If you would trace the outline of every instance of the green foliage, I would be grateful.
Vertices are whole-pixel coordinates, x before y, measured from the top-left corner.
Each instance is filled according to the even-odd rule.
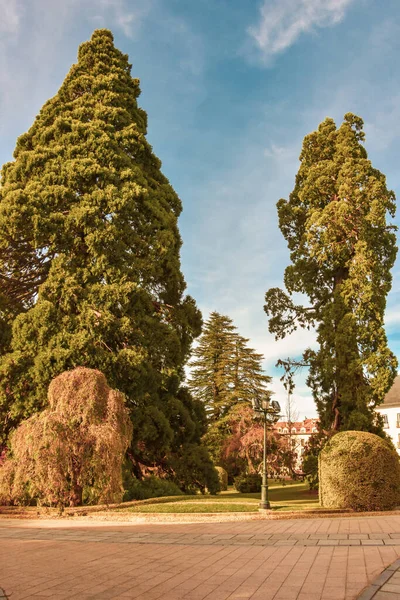
[[[301,362],[309,367],[308,382],[316,402],[323,430],[363,430],[383,434],[374,416],[374,408],[382,402],[396,375],[397,360],[388,347],[383,321],[387,295],[391,287],[391,270],[397,253],[395,227],[387,222],[387,215],[395,216],[395,195],[387,189],[385,176],[373,167],[362,144],[364,138],[362,118],[348,113],[339,129],[330,118],[320,124],[319,129],[305,137],[294,189],[287,200],[281,199],[278,203],[279,224],[290,251],[291,265],[286,268],[284,278],[287,293],[277,288],[267,291],[265,310],[270,317],[269,330],[281,339],[299,327],[316,327],[319,350],[306,349]],[[308,297],[308,305],[296,305],[293,298],[300,293]]]
[[[78,368],[58,376],[51,382],[48,392],[49,407],[23,422],[12,435],[11,452],[0,469],[0,504],[5,503],[25,504],[34,499],[41,504],[60,507],[81,505],[83,498],[92,502],[116,502],[122,499],[122,463],[132,435],[132,427],[122,394],[109,388],[103,374],[98,371],[84,368]]]
[[[305,475],[309,485],[309,490],[317,490],[319,485],[319,477],[318,458],[321,451],[326,443],[328,438],[324,432],[320,431],[310,436],[304,449],[302,464],[302,470]]]
[[[306,478],[309,485],[309,490],[317,490],[319,485],[318,466],[318,457],[310,454],[304,457],[302,465],[303,472]]]
[[[400,504],[400,465],[399,458],[391,443],[371,433],[356,431],[339,432],[331,438],[320,453],[319,461],[319,483],[320,503],[322,507],[333,508],[350,508],[357,511],[371,511],[392,509]]]
[[[193,354],[191,377],[188,384],[195,398],[203,403],[207,412],[208,426],[204,441],[214,462],[223,466],[231,477],[243,469],[243,460],[237,455],[229,457],[226,451],[228,442],[241,419],[241,410],[249,406],[252,398],[270,396],[270,391],[266,388],[271,379],[262,372],[262,355],[257,353],[247,345],[249,341],[238,334],[232,320],[228,317],[213,311],[205,324],[198,344]]]
[[[228,473],[223,467],[217,466],[215,468],[218,474],[220,489],[222,491],[226,491],[228,488]]]
[[[181,241],[178,228],[181,201],[161,171],[161,164],[146,139],[147,115],[138,105],[139,81],[131,77],[128,57],[114,47],[112,34],[106,30],[96,30],[90,41],[80,45],[77,64],[73,65],[57,94],[44,105],[29,131],[18,139],[13,160],[2,168],[0,193],[0,444],[21,421],[45,407],[47,386],[53,377],[78,365],[101,370],[111,385],[125,393],[134,428],[131,451],[139,478],[143,469],[160,465],[169,470],[165,456],[183,454],[182,443],[198,444],[201,436],[197,419],[200,409],[193,403],[189,393],[180,389],[184,365],[189,356],[192,340],[201,333],[201,316],[192,297],[184,295],[185,283],[180,267]]]
[[[246,474],[240,476],[236,478],[234,484],[237,491],[241,493],[257,493],[261,491],[262,480],[260,475],[256,473]]]
[[[271,379],[263,373],[261,363],[263,357],[247,346],[248,340],[239,335],[235,330],[236,328],[229,317],[213,312],[204,326],[198,345],[193,353],[194,357],[190,364],[192,368],[189,386],[195,398],[201,400],[205,405],[209,421],[213,423],[224,417],[232,407],[239,403],[248,402],[255,396],[264,396],[270,394],[266,387]]]
[[[142,500],[150,498],[156,498],[166,496],[176,496],[183,495],[183,493],[175,483],[171,481],[153,476],[148,477],[141,481],[135,478],[129,473],[124,473],[124,486],[125,490],[123,498],[123,501],[138,500]]]
[[[181,452],[170,458],[170,463],[173,474],[173,479],[182,490],[186,493],[195,493],[199,491],[204,494],[207,489],[210,494],[216,494],[220,489],[218,474],[213,464],[210,459],[208,451],[205,447],[193,444],[185,444]]]

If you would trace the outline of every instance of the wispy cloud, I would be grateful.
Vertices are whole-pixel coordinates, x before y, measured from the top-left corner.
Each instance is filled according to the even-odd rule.
[[[328,27],[337,24],[344,18],[346,10],[354,0],[264,0],[260,10],[260,19],[257,25],[249,28],[248,32],[266,60],[282,52],[295,43],[301,34],[310,32],[316,28]]]
[[[96,7],[97,6],[99,10],[99,14],[94,15],[94,19],[99,22],[103,21],[108,22],[107,16],[123,33],[126,37],[131,38],[135,35],[142,24],[143,20],[147,17],[151,10],[154,3],[152,0],[147,0],[143,2],[120,0],[101,0],[101,2],[89,0],[89,3]]]
[[[1,17],[0,22],[0,32],[2,35],[7,34],[16,34],[19,28],[22,8],[21,8],[16,0],[0,0],[0,13]]]

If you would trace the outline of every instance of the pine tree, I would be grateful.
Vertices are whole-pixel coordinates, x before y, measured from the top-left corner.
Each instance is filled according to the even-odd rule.
[[[78,57],[55,97],[46,102],[29,131],[18,139],[13,160],[2,168],[0,195],[0,316],[7,325],[0,365],[0,413],[3,438],[22,420],[45,407],[47,385],[58,374],[79,365],[98,369],[104,373],[111,386],[122,391],[127,397],[134,427],[133,455],[151,464],[179,451],[172,423],[177,419],[186,422],[193,443],[198,443],[194,418],[197,410],[186,395],[183,402],[179,386],[192,341],[201,332],[201,316],[192,297],[184,295],[185,283],[180,268],[180,237],[177,222],[181,209],[181,201],[159,168],[161,164],[146,139],[147,115],[138,105],[139,81],[132,78],[128,57],[114,47],[112,34],[107,30],[96,30],[90,40],[80,46]]]
[[[242,418],[241,407],[250,408],[252,398],[270,396],[271,392],[266,388],[271,378],[263,373],[261,364],[263,356],[247,346],[249,340],[239,335],[232,321],[229,317],[213,312],[204,326],[198,345],[193,353],[194,357],[190,364],[192,368],[191,374],[188,384],[193,396],[204,404],[208,418],[208,428],[204,440],[215,463],[220,465],[222,461],[231,474],[231,465],[223,459],[222,454],[225,441],[232,435],[232,428],[236,427],[235,423]]]
[[[229,401],[233,386],[233,367],[232,360],[235,352],[236,328],[230,318],[213,311],[204,325],[198,345],[193,352],[194,359],[190,363],[192,370],[188,384],[195,398],[203,402],[210,420],[214,421],[222,416]]]
[[[272,378],[264,374],[262,366],[263,355],[248,347],[249,339],[237,335],[235,339],[235,344],[233,360],[234,378],[230,404],[243,403],[251,403],[252,398],[270,396],[270,391],[266,388]]]
[[[287,200],[281,199],[278,204],[280,228],[288,244],[292,264],[286,268],[284,279],[287,293],[275,287],[267,292],[265,310],[271,316],[268,329],[281,339],[298,327],[316,327],[319,350],[307,349],[303,355],[304,364],[310,365],[308,383],[311,387],[321,420],[322,429],[335,431],[353,429],[380,432],[373,410],[383,399],[394,379],[397,367],[396,359],[388,347],[383,321],[387,295],[391,287],[391,271],[397,252],[394,226],[387,223],[387,215],[395,216],[395,194],[387,189],[385,176],[373,167],[362,144],[364,138],[362,118],[348,113],[339,129],[330,118],[320,124],[318,130],[305,137],[294,189]],[[310,302],[307,306],[294,304],[293,294],[304,293]]]

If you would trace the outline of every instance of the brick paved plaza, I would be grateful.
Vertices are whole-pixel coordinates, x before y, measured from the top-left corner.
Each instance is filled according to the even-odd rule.
[[[349,600],[354,598],[389,565],[400,556],[400,516],[389,515],[372,517],[250,521],[246,522],[179,524],[143,524],[64,520],[38,521],[0,520],[1,553],[0,568],[0,586],[12,600],[21,600],[25,598],[73,599],[201,600],[206,598],[210,600]],[[395,600],[399,598],[392,579],[389,590],[378,592],[376,599]]]

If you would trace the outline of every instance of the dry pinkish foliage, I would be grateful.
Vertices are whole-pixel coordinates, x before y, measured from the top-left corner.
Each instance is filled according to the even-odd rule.
[[[238,405],[235,411],[232,411],[229,423],[231,431],[231,435],[225,439],[222,453],[225,459],[233,456],[237,456],[245,460],[245,468],[248,473],[255,473],[261,471],[262,466],[264,435],[263,426],[262,422],[254,420],[254,412],[250,406]],[[290,472],[290,466],[295,462],[295,457],[293,452],[288,445],[287,440],[275,432],[269,426],[267,433],[267,458],[269,471],[277,477],[283,476]]]
[[[120,501],[122,497],[122,463],[132,435],[132,426],[122,393],[110,389],[104,376],[100,371],[80,367],[61,374],[51,382],[48,392],[49,408],[23,422],[14,433],[11,442],[11,451],[0,470],[0,504],[17,504],[28,503],[34,499],[40,504],[63,507],[80,505],[83,500],[91,503]]]

